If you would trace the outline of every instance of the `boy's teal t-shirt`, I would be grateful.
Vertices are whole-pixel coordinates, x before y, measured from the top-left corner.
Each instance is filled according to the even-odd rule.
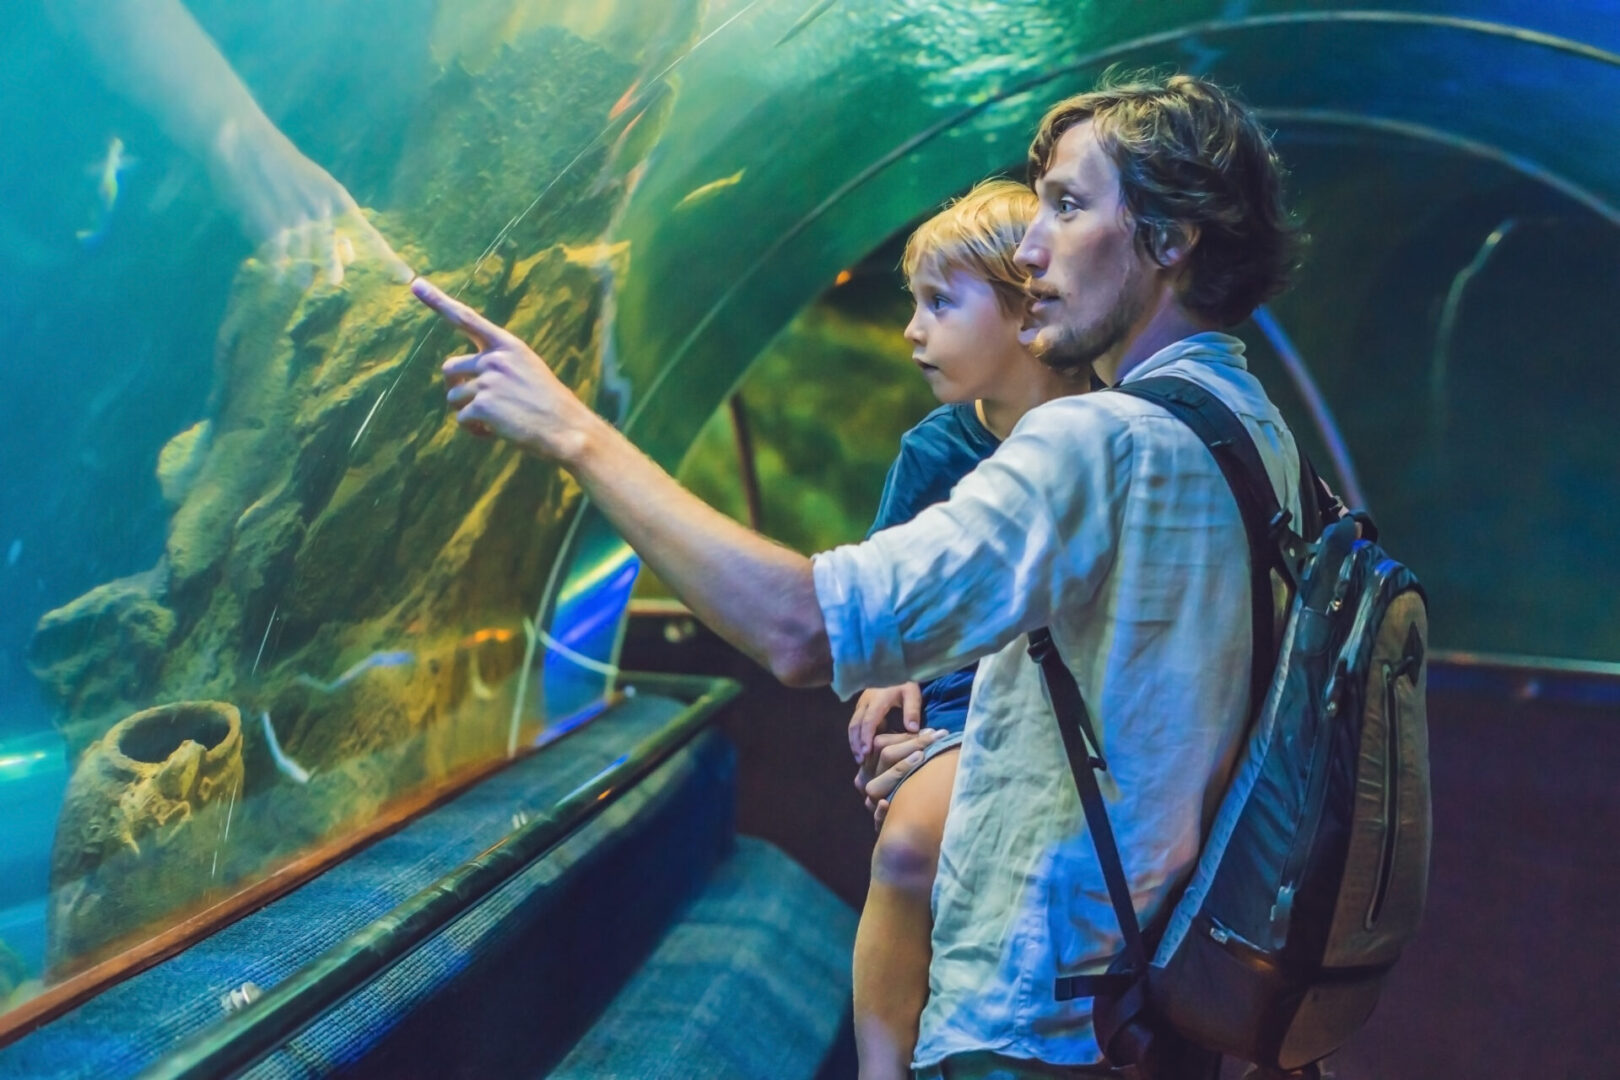
[[[957,483],[997,449],[1001,441],[979,421],[973,402],[939,406],[902,437],[899,454],[889,470],[877,513],[868,537],[884,529],[910,521],[925,508],[946,500]],[[964,728],[976,664],[923,683],[922,696],[925,726],[957,732]]]

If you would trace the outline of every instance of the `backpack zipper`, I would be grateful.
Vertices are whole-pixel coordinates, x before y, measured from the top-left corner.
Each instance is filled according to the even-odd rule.
[[[1278,968],[1278,958],[1206,912],[1202,917],[1208,937],[1230,955],[1246,965],[1270,972]]]
[[[1372,930],[1379,918],[1391,883],[1399,826],[1400,739],[1401,731],[1398,697],[1395,688],[1400,678],[1411,673],[1418,661],[1409,654],[1396,667],[1384,662],[1386,741],[1383,811],[1384,819],[1384,837],[1375,885],[1364,921],[1364,929]]]
[[[1285,948],[1291,921],[1293,900],[1305,867],[1320,820],[1321,804],[1319,789],[1325,783],[1332,738],[1327,730],[1317,729],[1304,801],[1309,812],[1297,830],[1271,912],[1270,938],[1274,949],[1279,952]],[[1346,650],[1355,638],[1355,627],[1367,619],[1381,589],[1367,582],[1362,599],[1325,687],[1322,714],[1323,729],[1337,725],[1341,697],[1352,667]],[[1362,561],[1359,543],[1346,558],[1328,610],[1335,615],[1339,614],[1356,566]]]

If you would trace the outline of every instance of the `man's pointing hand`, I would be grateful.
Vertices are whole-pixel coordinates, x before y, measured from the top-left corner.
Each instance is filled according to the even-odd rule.
[[[446,401],[461,426],[475,435],[501,437],[537,454],[566,464],[581,451],[587,429],[599,419],[560,381],[545,362],[518,337],[420,277],[411,282],[412,293],[471,341],[478,351],[449,358],[442,366],[447,385]]]

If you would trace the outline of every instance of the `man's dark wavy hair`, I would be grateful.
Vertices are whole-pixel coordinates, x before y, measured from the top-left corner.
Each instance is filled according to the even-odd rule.
[[[1267,134],[1249,108],[1229,92],[1200,76],[1109,70],[1095,89],[1057,103],[1043,117],[1029,152],[1030,182],[1035,183],[1048,169],[1058,140],[1070,129],[1089,119],[1101,146],[1119,169],[1123,199],[1136,225],[1138,243],[1162,265],[1166,248],[1197,230],[1181,300],[1189,311],[1225,328],[1243,321],[1261,304],[1284,290],[1298,264],[1304,240],[1282,197],[1284,171]]]

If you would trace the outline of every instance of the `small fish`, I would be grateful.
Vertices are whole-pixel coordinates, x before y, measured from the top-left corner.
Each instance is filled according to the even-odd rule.
[[[700,186],[689,193],[675,206],[677,210],[706,201],[725,189],[735,186],[741,182],[746,171],[745,167],[731,175]]]
[[[24,548],[23,542],[21,538],[17,538],[12,541],[7,551],[6,562],[8,567],[16,565],[20,558]]]
[[[517,632],[509,628],[487,627],[476,631],[464,637],[458,643],[458,647],[468,648],[490,642],[504,643],[512,640],[517,636]]]
[[[616,131],[599,171],[590,188],[592,196],[599,196],[618,186],[626,196],[630,189],[630,174],[657,153],[658,137],[664,124],[660,118],[667,115],[673,104],[673,95],[667,79],[648,84],[640,80],[615,107],[603,136]]]
[[[482,677],[478,658],[478,654],[475,650],[470,656],[469,675],[470,687],[474,696],[480,700],[487,701],[494,699],[495,694],[484,681]]]
[[[620,670],[617,666],[605,663],[586,656],[553,637],[544,630],[538,630],[539,641],[551,652],[579,667],[612,678],[616,678]]]
[[[90,174],[96,178],[97,208],[94,227],[77,231],[76,238],[87,245],[96,243],[105,236],[120,194],[120,176],[137,163],[137,159],[127,154],[124,142],[119,136],[112,136],[103,162],[90,167]]]
[[[376,652],[356,663],[331,682],[324,682],[306,674],[299,674],[295,681],[310,688],[329,694],[333,693],[347,685],[369,670],[410,665],[415,661],[415,653],[405,650]]]
[[[120,137],[115,136],[110,139],[106,155],[100,164],[91,168],[92,174],[98,178],[97,191],[102,210],[110,213],[115,207],[120,191],[119,181],[122,173],[135,165],[136,159],[126,153],[126,145]]]
[[[284,753],[280,746],[268,712],[261,711],[261,722],[268,747],[277,769],[292,781],[300,785],[307,784],[310,778],[310,773]]]
[[[629,108],[634,101],[641,88],[642,80],[638,77],[631,84],[624,93],[609,110],[608,119],[615,119]]]
[[[602,167],[590,189],[591,196],[599,196],[608,190],[624,170],[623,162],[626,156],[626,150],[631,144],[632,134],[647,113],[647,106],[644,107],[628,120],[610,147]]]
[[[637,190],[649,167],[649,161],[644,159],[635,165],[625,174],[624,189],[626,199]]]
[[[835,4],[838,0],[821,0],[805,12],[775,43],[776,48],[782,46],[797,36],[823,15]]]

